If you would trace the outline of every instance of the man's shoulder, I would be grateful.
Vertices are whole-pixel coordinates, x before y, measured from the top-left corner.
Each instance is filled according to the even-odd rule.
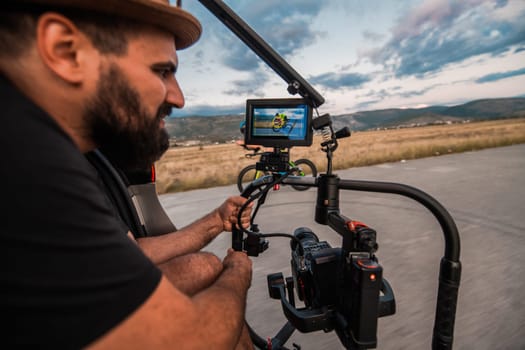
[[[15,157],[37,162],[43,158],[58,159],[62,158],[65,162],[84,158],[71,139],[48,114],[24,95],[4,77],[0,77],[0,97],[2,121],[2,136],[0,140],[0,148],[6,158]]]

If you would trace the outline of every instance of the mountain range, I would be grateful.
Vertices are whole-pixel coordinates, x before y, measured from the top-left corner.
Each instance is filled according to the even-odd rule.
[[[332,122],[335,130],[347,126],[353,131],[407,127],[456,122],[464,122],[506,118],[525,117],[525,98],[498,98],[496,99],[482,99],[455,106],[433,106],[422,108],[397,108],[357,112],[348,114],[332,115]],[[234,115],[200,116],[191,116],[166,119],[166,128],[171,137],[177,144],[186,143],[190,140],[206,143],[225,142],[240,138],[239,124],[244,118],[244,113]]]

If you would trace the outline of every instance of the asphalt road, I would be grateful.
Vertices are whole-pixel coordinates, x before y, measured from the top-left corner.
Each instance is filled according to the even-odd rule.
[[[386,181],[406,184],[420,189],[438,200],[451,214],[459,230],[461,243],[462,276],[457,308],[454,338],[454,349],[507,349],[512,350],[525,349],[525,145],[512,146],[345,170],[335,172],[344,179]],[[395,290],[397,314],[379,319],[377,349],[430,349],[434,320],[438,280],[439,262],[444,253],[443,234],[434,216],[425,208],[411,199],[396,195],[349,191],[340,193],[341,212],[350,218],[362,221],[377,230],[379,247],[377,255],[384,270],[383,274]],[[290,255],[289,240],[282,238],[271,238],[269,250],[254,259],[254,275],[248,301],[248,322],[260,335],[273,336],[285,320],[278,301],[267,297],[266,277],[268,273],[283,272],[286,277],[290,275]],[[283,187],[279,191],[271,192],[256,219],[262,232],[292,232],[296,227],[309,226],[322,240],[326,240],[333,246],[340,246],[340,237],[327,227],[316,223],[313,219],[316,195],[315,189],[299,192]],[[161,196],[161,202],[176,225],[182,227],[220,204],[227,196],[238,193],[233,185],[216,188]],[[305,334],[295,332],[288,344],[297,343],[304,349],[343,349],[335,333],[321,332]],[[229,234],[223,233],[207,249],[222,257],[231,242]]]

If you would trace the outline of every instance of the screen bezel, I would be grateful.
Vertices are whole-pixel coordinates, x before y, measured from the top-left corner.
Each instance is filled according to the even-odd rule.
[[[312,120],[312,106],[308,103],[306,99],[298,98],[285,98],[283,99],[248,99],[246,102],[246,113],[245,144],[250,145],[260,145],[265,147],[286,148],[297,146],[311,146],[313,139],[313,134],[311,122]],[[307,108],[305,124],[306,122],[306,132],[303,139],[291,139],[279,137],[275,137],[258,136],[254,135],[254,110],[257,108],[295,108],[301,105],[305,105]]]

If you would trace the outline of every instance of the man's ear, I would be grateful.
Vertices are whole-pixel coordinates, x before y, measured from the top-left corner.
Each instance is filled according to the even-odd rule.
[[[85,77],[85,68],[82,64],[80,50],[87,48],[87,42],[86,38],[70,20],[60,14],[52,12],[47,12],[40,16],[37,26],[37,47],[42,60],[46,66],[62,79],[72,84],[80,84]]]

